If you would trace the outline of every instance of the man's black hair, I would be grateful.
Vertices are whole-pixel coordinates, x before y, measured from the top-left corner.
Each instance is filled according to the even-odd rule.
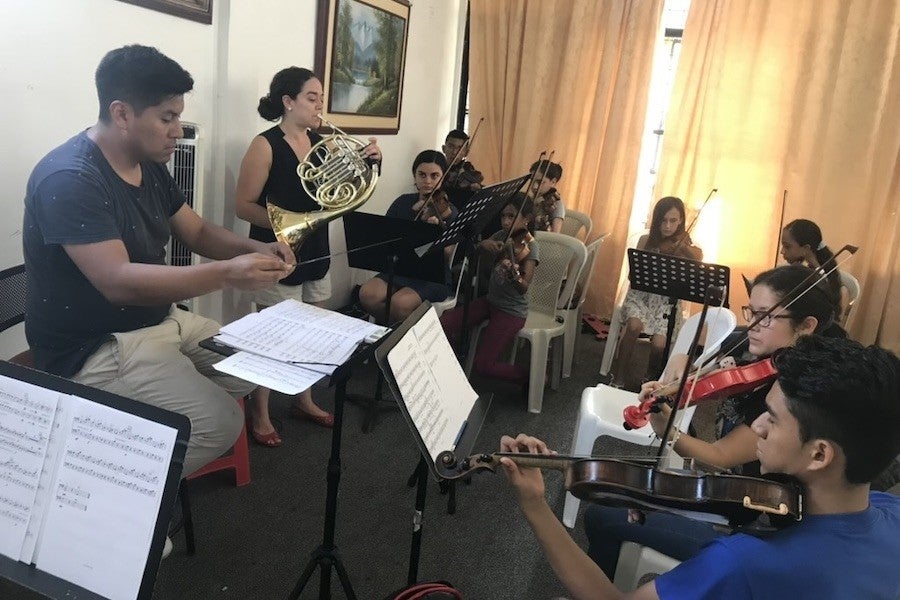
[[[189,73],[176,62],[152,47],[137,45],[129,45],[108,52],[101,61],[95,73],[95,80],[99,102],[99,120],[107,124],[112,119],[108,108],[112,102],[118,100],[130,104],[138,115],[149,107],[157,105],[170,97],[185,94],[193,88],[193,80]]]
[[[787,348],[775,355],[774,360],[778,373],[778,382],[786,398],[787,408],[799,423],[801,441],[806,442],[812,439],[828,439],[840,446],[846,458],[845,476],[848,482],[858,484],[869,482],[882,472],[900,450],[900,359],[892,353],[876,346],[865,347],[850,339],[802,336],[793,348]]]

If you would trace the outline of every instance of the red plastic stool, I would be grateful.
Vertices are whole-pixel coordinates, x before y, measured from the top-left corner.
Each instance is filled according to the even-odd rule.
[[[227,469],[233,469],[235,473],[235,486],[243,486],[249,483],[251,479],[250,472],[248,440],[246,426],[246,422],[232,449],[231,453],[214,460],[187,477],[190,480],[214,472]],[[236,399],[243,415],[245,408],[245,398]]]

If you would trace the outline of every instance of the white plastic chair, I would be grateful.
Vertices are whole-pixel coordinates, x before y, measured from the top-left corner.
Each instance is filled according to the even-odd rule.
[[[585,241],[589,238],[593,225],[592,221],[587,214],[567,208],[560,233],[574,237],[579,237],[580,230],[584,229],[585,233],[583,238]]]
[[[846,271],[838,270],[841,282],[841,286],[847,291],[848,296],[848,300],[841,316],[841,323],[845,328],[850,319],[855,311],[856,303],[860,294],[860,285],[858,281],[853,275]]]
[[[621,309],[629,288],[628,278],[624,278],[619,288],[615,303],[615,307],[611,319],[608,333],[603,355],[601,361],[600,374],[605,377],[609,372],[616,354],[621,328]],[[635,233],[628,237],[626,248],[635,248],[642,235],[650,234],[648,229]],[[622,269],[621,272],[624,277],[628,271],[627,250],[623,257]]]
[[[574,357],[576,343],[582,319],[583,307],[593,274],[598,248],[608,235],[608,232],[586,246],[586,260],[580,274],[570,303],[558,311],[565,320],[565,326],[562,377],[566,378],[570,376]]]
[[[574,456],[587,456],[592,452],[596,439],[604,435],[641,445],[651,445],[656,439],[650,424],[636,430],[626,430],[623,426],[623,411],[625,407],[637,404],[638,394],[601,384],[594,387],[585,389],[582,394],[578,423],[570,452]],[[735,328],[738,318],[727,308],[710,307],[707,314],[707,330],[703,353],[695,362],[696,366],[718,352],[723,341]],[[673,346],[670,356],[686,353],[699,324],[700,312],[689,318],[682,327]],[[567,492],[562,523],[570,528],[574,526],[580,501],[571,494]],[[681,431],[686,431],[695,410],[693,406],[682,411],[681,421],[678,425]]]
[[[538,244],[540,261],[536,268],[527,293],[528,313],[525,324],[518,334],[518,338],[528,339],[531,346],[529,378],[528,411],[536,414],[541,411],[544,387],[546,382],[546,366],[550,345],[553,340],[565,334],[565,320],[556,313],[559,305],[567,305],[570,301],[586,256],[586,248],[582,242],[570,236],[549,232],[537,232],[535,237]],[[558,343],[554,349],[554,362],[551,373],[551,387],[556,390],[559,386],[562,356],[562,348]],[[470,374],[481,331],[484,325],[473,329],[467,361],[466,372]]]
[[[649,573],[662,574],[671,570],[680,564],[680,561],[663,554],[651,548],[627,541],[622,543],[613,582],[618,589],[623,592],[630,592],[637,589],[642,578]]]

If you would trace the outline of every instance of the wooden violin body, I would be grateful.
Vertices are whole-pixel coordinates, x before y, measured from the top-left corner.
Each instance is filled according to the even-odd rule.
[[[698,378],[695,385],[689,380],[677,404],[678,408],[683,408],[690,404],[719,399],[750,392],[774,380],[778,376],[771,357],[746,365],[712,372]],[[629,406],[624,409],[623,414],[626,429],[636,429],[647,425],[649,413],[660,400],[669,396],[674,391],[667,386],[657,391],[653,397],[636,406]]]
[[[521,229],[512,233],[506,241],[497,258],[497,262],[495,268],[500,276],[505,279],[511,281],[515,281],[522,275],[520,265],[530,255],[530,249],[529,244],[535,239],[527,229]]]
[[[579,499],[608,505],[638,507],[658,510],[685,511],[723,517],[733,526],[749,523],[763,513],[782,516],[789,520],[799,520],[802,516],[802,487],[794,480],[779,481],[775,479],[660,468],[653,463],[643,464],[633,461],[608,458],[583,458],[552,455],[501,453],[473,455],[456,464],[452,453],[446,452],[438,456],[437,467],[442,478],[455,479],[480,470],[496,470],[500,465],[500,458],[509,457],[521,466],[563,470],[566,478],[566,489]]]

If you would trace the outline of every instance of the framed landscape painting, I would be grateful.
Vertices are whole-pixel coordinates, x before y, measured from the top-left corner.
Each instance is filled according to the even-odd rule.
[[[120,1],[136,5],[192,20],[207,24],[212,24],[212,0],[120,0]]]
[[[319,0],[317,19],[317,34],[315,63],[316,71],[321,77],[326,96],[325,118],[349,133],[396,133],[399,129],[410,7],[406,0]]]

